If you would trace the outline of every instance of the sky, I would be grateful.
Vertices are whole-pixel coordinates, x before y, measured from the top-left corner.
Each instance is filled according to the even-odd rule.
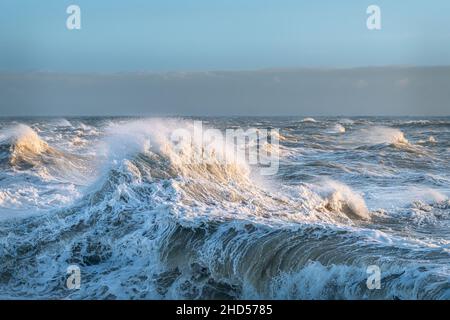
[[[318,1],[288,0],[75,0],[0,0],[0,116],[129,115],[434,115],[450,115],[450,1],[446,0],[324,0]],[[74,4],[81,8],[81,30],[70,30],[66,27],[67,7]],[[381,10],[381,30],[369,30],[366,25],[368,5],[378,5]]]
[[[450,65],[450,0],[425,1],[421,0],[323,0],[319,1],[289,0],[119,0],[48,0],[44,1],[26,0],[1,0],[0,5],[0,71],[112,72],[123,71],[173,71],[244,70],[286,67],[344,67],[398,65]],[[81,9],[81,30],[67,30],[66,25],[66,7],[76,3]],[[381,10],[382,30],[368,30],[366,26],[367,15],[366,10],[370,4],[377,4]]]

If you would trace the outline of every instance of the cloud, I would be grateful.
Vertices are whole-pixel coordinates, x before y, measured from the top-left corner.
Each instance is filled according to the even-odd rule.
[[[94,116],[139,115],[146,116],[159,115],[225,116],[232,115],[347,115],[450,115],[448,104],[450,100],[450,67],[372,67],[345,69],[283,69],[275,70],[153,73],[143,72],[136,73],[86,74],[52,73],[0,73],[0,116]],[[403,89],[393,91],[393,84]]]

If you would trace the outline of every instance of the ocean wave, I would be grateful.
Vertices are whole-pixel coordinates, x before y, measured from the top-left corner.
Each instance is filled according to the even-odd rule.
[[[344,133],[346,132],[346,128],[343,125],[339,124],[335,124],[333,127],[328,129],[327,132],[328,133],[335,134]]]
[[[364,193],[341,182],[325,179],[288,185],[274,177],[270,180],[254,175],[254,169],[243,159],[236,158],[231,162],[223,162],[229,146],[217,142],[205,151],[198,140],[176,143],[169,138],[175,128],[193,129],[190,121],[158,119],[112,123],[104,129],[103,138],[95,143],[96,158],[83,165],[96,168],[95,179],[72,203],[17,219],[4,220],[0,225],[0,298],[145,299],[250,299],[254,298],[323,299],[393,299],[444,299],[449,297],[448,281],[450,272],[446,263],[449,254],[444,247],[393,234],[386,227],[383,232],[376,229],[380,217],[368,209]],[[82,268],[82,288],[71,292],[64,285],[67,265],[76,264]],[[382,290],[367,290],[367,266],[377,264],[382,270]],[[52,147],[38,136],[31,133],[33,143],[27,142],[27,152],[39,157]],[[428,199],[435,210],[448,210],[443,194],[430,192]],[[384,131],[381,144],[409,144],[404,136]],[[13,190],[1,190],[0,199],[8,208]],[[425,207],[414,207],[424,212]],[[37,190],[35,200],[42,192]],[[404,210],[411,210],[413,203]]]
[[[364,200],[361,196],[356,193],[347,186],[332,180],[325,180],[319,187],[319,193],[323,195],[325,202],[324,206],[329,210],[335,212],[341,212],[351,218],[354,218],[366,220],[370,220],[370,215]]]
[[[9,163],[11,166],[18,167],[32,167],[40,163],[45,156],[52,157],[57,157],[63,154],[51,147],[45,142],[39,138],[35,131],[26,125],[17,125],[2,134],[1,144],[3,150],[7,150]]]
[[[0,133],[0,148],[3,165],[7,164],[17,170],[37,169],[43,175],[50,177],[53,175],[62,177],[66,174],[84,171],[87,164],[84,158],[80,156],[76,156],[72,154],[66,153],[51,146],[41,138],[31,127],[21,124],[2,131],[4,132]]]
[[[344,118],[340,119],[337,121],[342,125],[351,125],[355,124],[355,121],[350,119]]]
[[[415,264],[402,263],[402,266],[394,267],[389,263],[381,264],[381,268],[386,271],[381,281],[384,285],[378,290],[367,290],[367,274],[365,268],[341,264],[325,266],[317,262],[312,262],[298,272],[283,273],[276,277],[272,284],[270,289],[273,297],[277,299],[309,299],[313,297],[317,299],[377,299],[400,300],[423,299],[450,299],[450,289],[444,283],[445,277],[441,278],[444,282],[436,282],[436,275],[431,271],[425,271]],[[342,288],[336,296],[336,287]],[[419,290],[425,287],[429,290]],[[442,270],[444,274],[448,270]]]
[[[417,142],[418,144],[427,145],[435,145],[439,142],[437,140],[434,136],[429,136],[428,139],[424,140],[420,140]]]
[[[17,210],[23,210],[38,211],[52,209],[73,203],[81,194],[80,188],[89,183],[95,170],[91,160],[87,157],[72,154],[51,146],[38,135],[30,126],[20,124],[3,129],[0,133],[0,179],[0,208],[8,209],[14,214],[10,215],[3,213],[1,218],[14,217]]]
[[[401,130],[389,127],[373,126],[373,127],[361,129],[346,136],[345,141],[347,144],[354,145],[356,149],[365,150],[381,150],[387,148],[392,148],[401,151],[422,156],[432,157],[429,151],[419,143],[415,144],[409,141]]]
[[[72,127],[72,123],[68,120],[64,118],[60,118],[58,119],[53,119],[50,123],[56,126],[61,127]]]
[[[367,129],[362,129],[355,133],[355,136],[352,136],[352,139],[356,139],[361,143],[373,145],[385,144],[398,145],[410,145],[410,142],[406,138],[403,132],[397,129],[386,127],[372,127]]]
[[[404,128],[419,128],[430,127],[437,128],[442,127],[444,128],[450,126],[450,121],[447,119],[437,118],[435,119],[421,119],[407,120],[403,120],[393,121],[392,123],[396,126],[398,126]]]
[[[302,118],[301,122],[306,123],[317,123],[317,120],[313,119],[315,118],[308,117],[303,119]]]

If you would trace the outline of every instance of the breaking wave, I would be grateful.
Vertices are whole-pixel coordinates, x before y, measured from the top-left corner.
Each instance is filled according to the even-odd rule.
[[[85,170],[86,166],[86,159],[80,156],[69,154],[52,147],[38,136],[38,135],[31,127],[21,124],[0,132],[0,160],[3,166],[8,165],[17,170],[36,169],[42,173],[44,172],[50,175],[62,177],[70,173],[81,172]]]
[[[403,132],[397,129],[385,127],[372,127],[368,129],[363,129],[356,133],[353,139],[358,139],[359,142],[371,145],[387,144],[392,145],[409,145],[409,141],[405,137]]]
[[[313,118],[309,117],[306,118],[302,119],[301,122],[308,123],[315,123],[318,121]]]
[[[19,167],[32,166],[39,164],[41,159],[42,161],[45,156],[57,156],[61,153],[50,147],[47,143],[40,139],[36,132],[26,125],[18,125],[2,133],[1,145],[3,157],[8,159],[10,165]]]
[[[388,148],[392,148],[421,156],[430,156],[429,152],[421,146],[421,142],[419,140],[417,144],[411,143],[405,136],[401,130],[387,127],[374,126],[372,127],[358,130],[345,137],[347,143],[354,145],[357,148],[363,150],[380,150]]]
[[[336,124],[326,132],[334,134],[339,133],[344,133],[346,132],[346,128],[342,125],[340,124]]]

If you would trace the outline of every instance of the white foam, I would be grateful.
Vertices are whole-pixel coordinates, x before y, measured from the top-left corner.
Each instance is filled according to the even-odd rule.
[[[325,202],[323,204],[327,209],[345,214],[351,218],[357,218],[366,220],[370,220],[370,215],[364,200],[361,195],[358,194],[349,187],[339,182],[328,179],[324,179],[316,188],[317,192],[322,196]]]
[[[50,122],[56,126],[61,127],[72,127],[72,126],[71,122],[64,118],[59,118],[61,119],[54,119],[52,120],[54,121]]]
[[[330,133],[335,134],[345,133],[346,132],[346,128],[342,125],[340,124],[336,124],[326,132]]]
[[[371,145],[384,144],[401,144],[408,145],[409,141],[405,138],[404,134],[401,130],[393,128],[377,126],[375,126],[365,129],[361,129],[352,134],[348,138],[353,142],[367,144]]]
[[[339,119],[338,122],[343,125],[353,125],[355,123],[354,120],[349,119],[345,118],[341,119]]]

